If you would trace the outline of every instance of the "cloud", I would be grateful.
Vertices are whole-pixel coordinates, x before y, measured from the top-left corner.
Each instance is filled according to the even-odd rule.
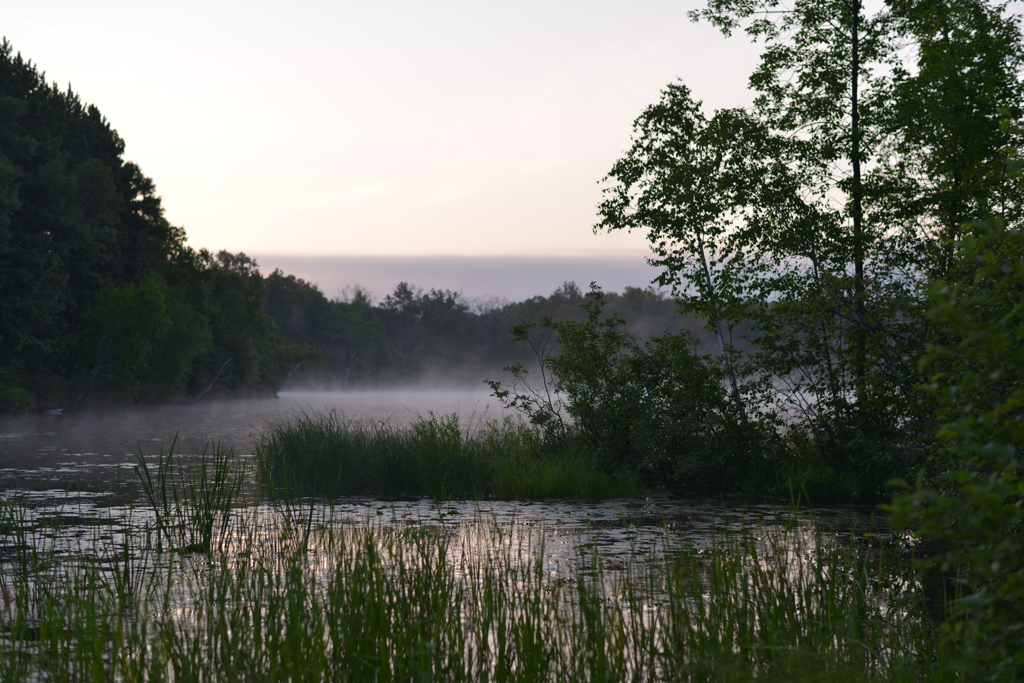
[[[621,292],[626,286],[646,288],[659,272],[647,264],[640,253],[628,253],[612,256],[498,256],[476,257],[452,256],[397,257],[387,256],[296,256],[265,254],[254,254],[264,274],[277,268],[318,285],[328,297],[336,297],[346,286],[358,284],[372,292],[377,300],[390,293],[399,282],[405,281],[425,289],[446,289],[459,291],[468,297],[501,297],[516,301],[539,295],[546,296],[566,281],[573,281],[585,289],[594,280],[607,291]]]

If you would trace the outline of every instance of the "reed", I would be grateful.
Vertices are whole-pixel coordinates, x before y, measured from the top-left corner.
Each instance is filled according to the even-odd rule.
[[[840,544],[798,527],[755,527],[725,532],[704,550],[667,543],[659,552],[637,556],[613,570],[595,550],[570,567],[555,567],[546,560],[543,532],[513,534],[479,518],[456,525],[353,525],[334,522],[329,508],[321,507],[305,530],[292,523],[306,513],[283,504],[242,509],[208,553],[157,553],[144,540],[158,525],[147,509],[139,512],[120,544],[84,537],[75,551],[62,556],[49,534],[24,522],[29,516],[14,502],[3,506],[4,531],[39,552],[9,552],[3,558],[4,611],[0,615],[0,677],[6,681],[208,681],[219,680],[484,681],[944,681],[949,655],[939,644],[896,555],[885,549]],[[124,600],[116,559],[126,551],[140,557],[132,572],[136,599]]]
[[[246,471],[238,469],[233,450],[218,443],[205,444],[201,453],[185,467],[178,466],[175,456],[176,435],[166,455],[161,451],[155,464],[155,476],[140,450],[137,454],[138,464],[134,467],[145,500],[154,514],[157,536],[157,550],[162,552],[164,541],[169,545],[167,549],[182,552],[210,552],[214,543],[228,526],[233,505],[240,494]]]
[[[604,473],[581,444],[556,445],[545,443],[537,431],[510,421],[489,423],[476,430],[461,427],[457,415],[445,416],[430,415],[407,427],[354,421],[332,411],[327,413],[301,413],[268,426],[258,437],[255,451],[261,478],[273,493],[297,496],[320,495],[332,496],[362,494],[387,497],[426,496],[437,498],[513,498],[576,497],[600,498],[634,496],[641,490],[635,475]]]

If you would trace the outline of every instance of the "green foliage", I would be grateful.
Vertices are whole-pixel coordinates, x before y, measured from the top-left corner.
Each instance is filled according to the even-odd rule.
[[[471,312],[469,303],[463,295],[452,291],[432,289],[426,292],[402,282],[380,303],[378,315],[386,330],[386,344],[381,364],[398,378],[433,377],[443,381],[446,375],[461,375],[463,381],[479,381],[481,366],[493,365],[493,358],[509,348],[506,326],[494,326],[493,321],[495,311],[490,311],[492,320],[485,322]]]
[[[149,541],[160,532],[144,515],[135,514],[120,543],[104,542],[102,532],[86,536],[71,555],[60,552],[50,528],[33,529],[22,506],[0,500],[0,526],[11,533],[13,550],[0,582],[5,601],[0,611],[0,678],[7,680],[97,681],[110,680],[568,681],[882,681],[893,682],[962,680],[942,669],[950,655],[936,641],[890,551],[864,550],[783,525],[724,531],[709,549],[680,548],[606,556],[597,549],[577,562],[558,562],[544,551],[544,533],[527,524],[503,527],[482,516],[460,522],[419,520],[352,526],[325,509],[279,506],[240,508],[223,541],[205,554],[157,554]]]
[[[197,461],[183,467],[175,460],[175,448],[178,441],[176,436],[166,454],[161,451],[157,459],[155,477],[140,450],[137,456],[139,463],[135,468],[145,501],[153,512],[156,527],[158,552],[162,552],[165,542],[169,551],[210,553],[223,541],[228,530],[233,505],[239,497],[245,476],[245,470],[237,471],[233,450],[217,444],[206,444]]]
[[[0,384],[0,411],[18,412],[29,408],[31,396],[28,391],[19,386],[4,382]]]
[[[124,143],[95,107],[83,104],[73,92],[58,90],[4,41],[0,46],[0,410],[47,406],[80,407],[96,401],[163,401],[187,398],[195,400],[213,391],[241,394],[274,393],[288,376],[317,355],[314,349],[285,346],[272,320],[260,312],[264,281],[249,258],[224,252],[215,256],[185,248],[183,231],[167,222],[154,183],[123,157]]]
[[[286,342],[292,345],[306,345],[320,349],[324,356],[311,363],[313,378],[326,383],[331,380],[345,387],[379,369],[376,365],[385,343],[386,329],[367,292],[357,286],[347,299],[328,300],[317,287],[300,279],[276,270],[266,280],[266,293],[263,303],[263,311],[277,323]]]
[[[736,321],[742,314],[742,280],[737,280],[736,261],[743,255],[734,251],[727,238],[747,178],[759,171],[749,165],[757,158],[742,146],[764,135],[757,122],[740,110],[723,110],[708,120],[686,86],[677,82],[666,87],[659,102],[647,108],[634,123],[634,143],[625,156],[615,163],[606,180],[612,181],[599,208],[602,218],[595,230],[645,230],[657,257],[651,264],[664,268],[658,282],[672,287],[677,300],[713,325],[721,321]]]
[[[787,422],[787,440],[797,459],[821,461],[815,476],[860,480],[879,491],[884,476],[914,469],[927,458],[934,474],[892,507],[897,523],[912,524],[935,556],[922,564],[959,576],[964,597],[954,603],[948,634],[980,679],[1019,680],[1024,670],[1022,495],[1019,460],[1021,439],[1024,250],[1017,230],[1023,198],[1016,168],[1007,174],[1004,156],[1021,146],[1021,127],[999,124],[998,108],[1017,118],[1024,104],[1022,20],[1001,1],[925,2],[894,0],[870,15],[859,0],[709,0],[705,9],[690,14],[728,33],[740,29],[766,46],[749,83],[756,97],[750,112],[719,111],[708,118],[683,85],[672,85],[636,120],[633,147],[611,171],[599,229],[644,229],[679,299],[711,322],[730,319],[729,310],[754,321],[753,353],[732,360],[746,404]],[[932,372],[927,394],[914,391],[926,378]],[[985,219],[965,234],[960,226]]]
[[[917,262],[923,264],[931,277],[945,278],[957,260],[955,243],[963,224],[999,214],[1014,222],[1020,217],[1021,186],[1006,176],[1000,148],[1021,146],[1021,131],[1000,125],[1000,108],[1010,108],[1009,115],[1019,117],[1024,99],[1024,84],[1019,77],[1024,61],[1019,22],[1003,2],[931,2],[891,0],[894,31],[914,36],[919,54],[915,65],[897,64],[878,111],[886,135],[895,134],[896,148],[877,175],[886,178],[883,195],[878,196],[879,220],[902,223],[913,220],[926,232],[914,242]]]
[[[532,345],[539,370],[532,374],[522,364],[505,368],[512,376],[507,388],[497,381],[488,381],[496,397],[508,407],[521,411],[555,443],[568,443],[582,438],[607,471],[639,471],[648,485],[667,485],[677,489],[717,491],[734,482],[761,441],[757,428],[746,420],[742,410],[724,388],[726,374],[721,367],[693,353],[694,338],[687,334],[666,334],[641,345],[624,328],[623,319],[604,315],[605,298],[594,284],[583,307],[588,317],[582,321],[542,319],[540,335],[534,333],[534,325],[524,323],[512,330],[517,339]]]
[[[534,430],[509,422],[488,424],[476,433],[462,432],[457,416],[428,416],[403,429],[386,423],[369,424],[350,420],[334,413],[297,415],[288,420],[269,425],[260,434],[255,453],[264,482],[275,496],[311,495],[431,496],[435,498],[520,498],[576,496],[601,498],[635,495],[640,491],[635,478],[628,475],[613,476],[600,472],[594,457],[578,444],[564,447],[550,447]]]
[[[750,414],[767,423],[787,422],[791,451],[827,478],[857,478],[863,495],[881,495],[885,479],[915,470],[933,445],[934,401],[914,389],[926,379],[915,363],[926,343],[937,341],[925,294],[929,280],[953,274],[952,238],[963,223],[998,213],[1011,222],[1020,218],[1022,187],[1003,172],[1003,149],[1020,146],[1020,130],[998,126],[997,106],[1006,106],[1015,117],[1024,103],[1020,18],[997,1],[929,2],[893,0],[884,7],[865,8],[861,0],[710,0],[690,18],[707,21],[727,35],[740,29],[765,47],[749,82],[755,101],[750,109],[707,112],[684,84],[672,84],[634,122],[632,147],[610,170],[596,230],[645,230],[662,272],[660,277],[686,309],[697,313],[718,336],[721,355],[736,395]],[[747,322],[746,349],[739,349],[731,333],[738,322]]]
[[[84,386],[78,398],[78,405],[84,405],[101,395],[124,401],[134,401],[143,390],[151,397],[162,399],[173,397],[183,388],[191,370],[193,358],[209,343],[209,332],[204,322],[188,304],[168,297],[166,287],[155,280],[149,280],[141,285],[109,286],[85,316],[81,338],[76,345],[81,355],[77,371]]]
[[[532,431],[534,443],[530,450],[509,453],[510,449],[494,465],[492,484],[494,497],[500,499],[520,500],[562,498],[575,498],[598,499],[636,497],[643,491],[638,477],[622,470],[612,475],[602,470],[601,463],[583,443],[570,443],[559,449],[552,449],[543,445]]]
[[[537,322],[546,317],[556,320],[580,320],[586,317],[584,296],[574,282],[565,283],[548,296],[536,296],[521,302],[471,302],[456,292],[436,290],[425,291],[403,282],[376,304],[369,293],[358,286],[347,288],[330,300],[315,285],[277,271],[267,277],[263,311],[278,324],[287,345],[310,345],[321,349],[324,358],[310,366],[302,382],[308,385],[341,388],[418,382],[472,384],[496,368],[530,360],[509,330],[522,322]],[[679,314],[676,304],[663,293],[628,286],[622,293],[605,294],[607,310],[623,316],[631,333],[646,338],[666,330],[699,329],[702,324],[690,315]],[[711,343],[705,334],[701,346]]]
[[[896,499],[890,509],[896,526],[910,525],[919,537],[944,549],[920,565],[958,575],[964,596],[953,603],[948,636],[964,648],[964,665],[985,680],[1018,680],[1024,671],[1024,482],[1021,470],[1021,449],[1024,444],[1024,383],[1024,238],[1018,230],[1006,231],[1001,220],[993,220],[970,227],[960,240],[958,280],[935,282],[931,291],[933,306],[930,313],[947,336],[943,343],[930,344],[921,364],[935,373],[926,388],[938,401],[944,450],[933,460],[932,478],[921,481],[915,491]]]

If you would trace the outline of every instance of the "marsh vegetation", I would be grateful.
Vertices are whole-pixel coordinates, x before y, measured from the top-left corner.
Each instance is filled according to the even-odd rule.
[[[171,454],[138,469],[140,496],[127,504],[99,506],[69,499],[50,509],[7,497],[0,506],[3,537],[0,679],[7,680],[368,680],[593,680],[941,680],[944,653],[924,609],[918,584],[906,579],[906,547],[883,534],[869,541],[855,535],[826,532],[804,513],[762,510],[743,519],[716,516],[698,533],[678,534],[666,525],[610,554],[594,542],[594,528],[547,529],[525,514],[498,522],[484,502],[458,505],[438,499],[411,516],[397,503],[366,504],[361,521],[350,507],[312,498],[279,496],[272,500],[255,497],[231,451],[213,449],[204,456],[180,461]]]
[[[256,459],[266,482],[276,482],[303,495],[371,495],[385,498],[423,496],[444,500],[450,497],[476,499],[529,499],[563,497],[604,498],[636,496],[641,491],[636,474],[627,470],[616,473],[605,473],[592,453],[581,443],[547,444],[537,429],[509,420],[462,426],[457,415],[439,416],[431,414],[406,426],[353,420],[335,412],[323,413],[301,413],[264,430],[255,446]]]

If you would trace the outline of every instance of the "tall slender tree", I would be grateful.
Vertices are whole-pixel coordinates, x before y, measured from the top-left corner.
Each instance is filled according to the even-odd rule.
[[[802,181],[802,194],[818,205],[820,212],[846,215],[833,221],[847,226],[828,255],[832,272],[847,275],[850,283],[850,317],[853,322],[853,367],[858,403],[864,403],[864,383],[867,370],[867,328],[866,263],[885,228],[865,224],[863,169],[874,158],[881,138],[872,106],[865,107],[865,94],[869,100],[880,77],[878,72],[892,63],[894,45],[888,11],[865,17],[861,0],[799,0],[791,4],[778,1],[710,0],[705,9],[690,13],[694,20],[707,20],[728,35],[741,26],[751,38],[766,44],[760,63],[749,82],[756,94],[754,112],[769,128],[795,141],[790,161]],[[807,254],[791,254],[799,259]]]
[[[649,107],[634,123],[634,141],[626,155],[615,164],[606,179],[608,183],[599,211],[602,218],[594,230],[646,230],[656,256],[652,264],[664,268],[658,282],[671,288],[684,308],[703,317],[716,336],[722,361],[728,370],[732,392],[738,401],[740,394],[732,357],[731,326],[743,316],[744,282],[743,253],[734,249],[732,231],[745,183],[739,179],[755,171],[750,164],[765,155],[750,153],[750,148],[762,140],[762,129],[741,110],[722,110],[709,120],[684,84],[669,84],[659,102]]]
[[[944,269],[961,224],[995,212],[1008,216],[1020,210],[1019,188],[1005,181],[1001,149],[1016,144],[1013,129],[999,130],[999,107],[1021,110],[1021,39],[1019,22],[1002,4],[977,0],[891,0],[875,13],[866,12],[860,0],[710,0],[692,19],[708,21],[728,35],[740,29],[765,48],[749,83],[755,97],[750,110],[706,113],[674,84],[636,123],[634,145],[608,176],[614,183],[602,204],[600,229],[647,229],[666,283],[672,284],[685,303],[711,320],[724,319],[723,309],[754,320],[759,335],[749,371],[759,378],[772,377],[770,396],[785,399],[787,415],[804,414],[821,443],[849,444],[898,438],[917,417],[928,413],[914,387],[921,382],[915,362],[930,331],[922,283]],[[702,258],[700,247],[714,244],[714,258]]]

